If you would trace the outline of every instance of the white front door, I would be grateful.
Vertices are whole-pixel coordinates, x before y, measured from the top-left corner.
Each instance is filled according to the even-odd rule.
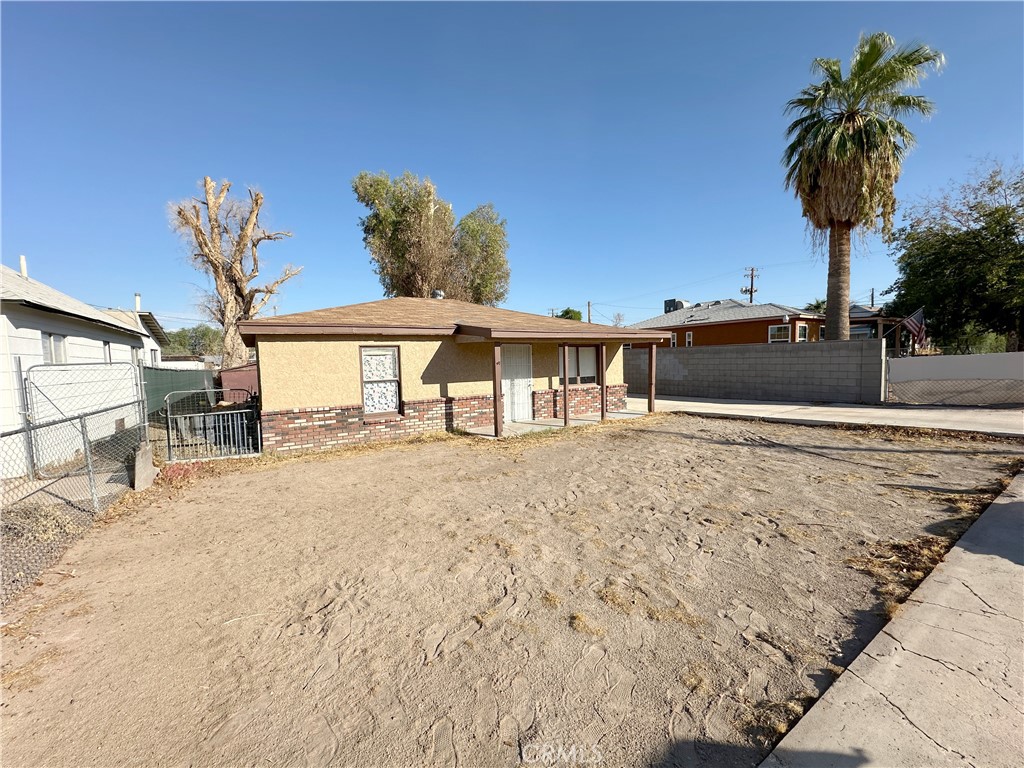
[[[532,349],[530,344],[501,344],[502,391],[504,402],[504,420],[509,421],[527,421],[533,419],[532,406]]]

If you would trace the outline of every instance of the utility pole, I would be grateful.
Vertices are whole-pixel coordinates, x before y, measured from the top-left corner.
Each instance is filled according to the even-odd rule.
[[[870,307],[874,307],[875,305],[875,290],[873,287],[871,290]]]
[[[549,314],[553,319],[556,315],[556,311],[558,311],[554,308],[549,308]]]
[[[741,294],[748,295],[750,304],[754,303],[754,294],[759,290],[755,288],[755,278],[757,275],[757,267],[751,267],[744,272],[744,276],[750,279],[749,287],[742,287],[740,290]]]
[[[592,322],[591,317],[591,303],[589,300],[587,303],[587,322],[590,323]]]

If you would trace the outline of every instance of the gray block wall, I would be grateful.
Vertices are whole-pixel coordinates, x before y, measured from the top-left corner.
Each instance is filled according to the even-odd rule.
[[[867,340],[777,344],[753,344],[671,348],[659,347],[657,351],[656,395],[667,396],[784,401],[809,401],[851,403],[879,403],[884,401],[885,341],[880,339]],[[624,349],[624,375],[630,394],[645,395],[647,391],[648,349]]]

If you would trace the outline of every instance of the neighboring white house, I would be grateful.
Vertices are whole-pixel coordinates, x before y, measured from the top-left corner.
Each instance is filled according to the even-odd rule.
[[[152,313],[141,310],[141,294],[135,293],[135,310],[111,309],[106,310],[107,314],[116,319],[133,326],[143,332],[143,346],[140,358],[135,362],[152,367],[161,367],[162,357],[162,347],[170,346],[170,340],[159,322]]]
[[[134,323],[120,319],[28,277],[26,273],[0,265],[0,432],[25,425],[22,379],[32,365],[74,363],[138,362],[143,352],[147,335]]]

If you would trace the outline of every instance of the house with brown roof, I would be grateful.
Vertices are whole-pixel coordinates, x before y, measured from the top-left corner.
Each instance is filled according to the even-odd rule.
[[[691,303],[674,299],[665,300],[664,314],[633,324],[630,328],[642,330],[661,330],[667,337],[663,343],[671,347],[681,347],[760,343],[786,343],[815,342],[823,339],[825,319],[823,315],[775,303],[751,303],[728,299]]]
[[[628,329],[561,319],[439,298],[424,299],[403,297],[242,322],[239,326],[244,342],[257,350],[263,444],[266,451],[318,448],[432,431],[488,429],[500,437],[506,422],[560,419],[567,425],[570,418],[626,409],[626,397],[621,350],[624,343],[655,343],[665,336],[659,331]]]

